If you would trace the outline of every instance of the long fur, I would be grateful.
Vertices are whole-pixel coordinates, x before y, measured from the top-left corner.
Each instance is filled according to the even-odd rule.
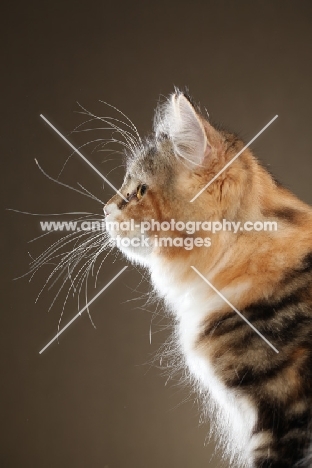
[[[311,445],[312,394],[312,210],[274,180],[247,148],[193,203],[189,202],[245,145],[235,134],[216,129],[192,104],[184,94],[177,91],[156,111],[154,134],[128,161],[126,175],[120,191],[128,200],[128,204],[117,194],[106,204],[107,221],[121,222],[133,219],[136,226],[147,220],[195,222],[209,221],[252,222],[276,221],[278,231],[221,231],[210,234],[211,247],[200,246],[187,251],[184,247],[159,246],[154,242],[155,234],[173,239],[181,236],[181,232],[174,229],[158,232],[149,232],[150,247],[134,248],[120,247],[125,255],[148,270],[156,292],[164,299],[176,322],[176,348],[183,356],[180,364],[184,366],[191,382],[204,397],[204,411],[208,408],[232,465],[260,468],[311,467]],[[140,231],[108,229],[111,238],[140,236]],[[279,352],[277,353],[228,305],[229,301]],[[193,266],[226,298],[227,303],[194,271]],[[205,238],[208,234],[202,230],[191,235]],[[141,197],[142,184],[147,188]]]

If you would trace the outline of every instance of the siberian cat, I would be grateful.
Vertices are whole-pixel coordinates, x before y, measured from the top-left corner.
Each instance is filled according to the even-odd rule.
[[[143,266],[149,271],[154,287],[176,318],[178,343],[190,375],[200,391],[209,395],[209,404],[217,408],[217,422],[220,435],[231,454],[231,466],[264,468],[311,467],[312,375],[312,210],[282,186],[262,167],[248,148],[212,182],[208,184],[245,145],[235,134],[215,128],[185,94],[177,91],[156,110],[154,132],[127,160],[127,170],[120,192],[111,198],[104,208],[109,236],[130,260]],[[247,230],[242,226],[258,226],[267,221],[276,222],[277,230]],[[228,228],[209,233],[204,225],[209,221],[215,226]],[[240,226],[235,233],[224,221]],[[186,226],[196,226],[192,233]],[[132,239],[142,239],[131,244]],[[205,187],[202,193],[194,198]]]

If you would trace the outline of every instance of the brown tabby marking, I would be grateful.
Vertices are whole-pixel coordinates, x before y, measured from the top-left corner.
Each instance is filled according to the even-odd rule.
[[[243,148],[244,143],[234,134],[215,128],[182,93],[178,92],[156,113],[155,135],[145,142],[145,150],[128,159],[125,181],[120,190],[123,195],[131,194],[139,184],[147,184],[148,190],[140,201],[134,196],[125,205],[117,194],[106,205],[115,204],[120,208],[114,215],[114,220],[121,222],[132,218],[137,222],[154,219],[160,222],[172,219],[183,221],[221,221],[225,219],[232,222],[277,221],[278,232],[248,231],[208,233],[212,243],[210,249],[196,248],[189,251],[182,248],[155,247],[141,261],[148,268],[157,289],[175,313],[181,326],[180,346],[190,364],[190,371],[205,389],[209,390],[208,368],[213,370],[213,379],[217,379],[225,396],[224,401],[230,396],[242,418],[241,433],[246,429],[248,441],[241,459],[241,465],[256,468],[290,468],[296,466],[311,467],[312,375],[312,209],[281,186],[247,149],[191,204],[190,200]],[[196,267],[278,350],[278,355],[224,302],[217,302],[214,293],[196,274],[191,265]],[[257,417],[252,428],[248,428],[247,406],[252,408]],[[172,238],[181,236],[181,232],[168,231],[157,234]],[[207,376],[203,366],[196,367],[199,361],[207,364]],[[208,234],[202,231],[193,235],[204,237]],[[193,290],[198,294],[190,299],[187,292],[191,295]]]

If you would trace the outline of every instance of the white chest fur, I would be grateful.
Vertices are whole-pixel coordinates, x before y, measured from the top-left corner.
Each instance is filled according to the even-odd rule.
[[[209,359],[197,350],[195,346],[203,319],[223,303],[223,299],[219,296],[199,277],[186,288],[181,287],[173,278],[172,272],[167,271],[157,262],[153,262],[151,270],[153,282],[157,290],[177,317],[179,345],[192,378],[203,392],[209,392],[209,401],[208,405],[214,409],[212,413],[216,421],[211,421],[212,426],[216,425],[221,434],[219,434],[229,455],[240,458],[240,466],[244,466],[244,459],[249,458],[248,449],[251,432],[256,420],[256,412],[247,398],[227,389],[223,383],[217,378]],[[222,290],[223,295],[235,304],[235,297],[245,289],[248,285],[242,283],[241,287],[233,289],[229,288]],[[213,282],[213,278],[208,279]]]

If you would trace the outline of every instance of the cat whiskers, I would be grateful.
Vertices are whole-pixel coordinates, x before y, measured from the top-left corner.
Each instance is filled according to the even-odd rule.
[[[36,158],[35,161],[39,169],[45,177],[46,177],[50,180],[60,185],[70,189],[74,191],[90,198],[97,201],[103,205],[105,203],[104,202],[93,195],[92,196],[75,188],[56,179],[46,173],[42,168]]]
[[[130,118],[119,109],[117,107],[110,104],[104,101],[100,100],[100,102],[115,110],[121,115],[126,118],[126,120],[130,123],[131,127],[134,131],[138,141],[142,147],[143,145],[142,140],[138,132],[137,128]],[[126,125],[124,122],[123,123]]]
[[[83,284],[87,284],[90,273],[94,276],[94,266],[100,254],[109,247],[112,249],[111,241],[107,237],[106,233],[97,233],[81,242],[81,238],[85,235],[91,233],[80,233],[74,237],[70,235],[66,236],[60,241],[55,244],[54,248],[49,248],[36,265],[33,265],[34,273],[40,268],[55,259],[60,257],[60,260],[48,277],[36,300],[37,301],[39,297],[47,286],[49,290],[57,283],[59,279],[63,277],[63,280],[50,305],[49,311],[52,307],[67,283],[70,282],[63,305],[59,322],[59,327],[62,319],[66,303],[71,292],[77,295],[79,309],[79,300],[82,290]],[[67,251],[55,255],[58,250],[71,242],[75,243],[74,247]],[[86,303],[87,301],[87,285],[86,287]],[[95,286],[96,286],[97,276],[96,274]],[[55,277],[51,284],[51,279]],[[75,245],[79,242],[79,245]],[[92,323],[91,317],[89,317]]]
[[[102,242],[105,237],[103,233],[97,234],[90,238],[90,232],[81,231],[79,232],[75,232],[68,235],[59,240],[53,244],[42,254],[37,258],[35,262],[31,265],[31,269],[29,273],[33,272],[34,275],[38,270],[40,268],[48,262],[46,261],[52,262],[51,261],[61,256],[61,260],[54,269],[49,276],[47,282],[54,276],[57,271],[64,267],[62,271],[66,269],[72,262],[75,258],[79,251],[79,250],[83,250],[85,255],[89,250],[88,244],[92,243],[95,237],[101,237]],[[73,246],[70,250],[65,252],[61,252],[56,255],[56,253],[62,249],[67,245],[72,243],[74,242]],[[81,240],[83,236],[89,236],[85,241],[81,243],[76,247],[77,242]],[[42,293],[40,291],[39,295]]]
[[[89,121],[85,122],[76,128],[74,131],[91,131],[96,129],[99,130],[107,129],[107,127],[101,128],[81,129],[80,127],[93,120],[99,120],[103,122],[108,125],[109,129],[117,132],[124,138],[125,142],[116,139],[112,139],[113,141],[123,145],[134,155],[135,155],[137,151],[143,149],[143,144],[140,136],[135,126],[131,120],[125,114],[115,107],[103,101],[99,101],[112,108],[122,115],[129,123],[122,121],[124,120],[117,119],[113,117],[107,117],[97,116],[83,107],[83,106],[78,103],[79,107],[84,111],[81,114],[91,117]],[[126,130],[117,124],[121,124],[132,131]]]
[[[103,205],[106,204],[95,196],[80,183],[78,182],[77,184],[88,194],[89,194],[90,197],[96,201],[103,203]]]
[[[99,147],[103,147],[109,144],[110,143],[120,143],[120,141],[116,139],[108,138],[98,138],[89,141],[77,147],[78,151],[79,151],[83,148],[94,143],[100,142],[92,149],[91,154],[95,152]],[[67,158],[63,164],[63,165],[56,179],[58,181],[63,172],[67,164],[72,157],[76,154],[76,150],[75,150],[71,152],[71,153]],[[124,153],[125,152],[109,149],[100,149],[99,152],[108,152],[111,154],[118,154],[123,155]],[[127,150],[128,148],[124,142],[121,142],[123,146],[125,146]],[[109,160],[104,160],[106,161],[102,161],[102,162],[106,162]]]
[[[90,275],[95,276],[95,288],[97,282],[100,269],[107,256],[113,248],[113,244],[104,230],[93,232],[81,230],[68,233],[53,243],[42,253],[36,259],[29,254],[31,259],[29,271],[20,277],[30,275],[29,281],[31,281],[36,273],[45,265],[54,265],[54,269],[50,273],[39,293],[36,299],[36,303],[45,288],[52,289],[58,281],[62,278],[62,282],[51,303],[49,309],[50,311],[65,285],[69,283],[69,287],[64,301],[59,322],[59,328],[62,318],[67,300],[72,291],[73,297],[77,295],[79,308],[79,301],[82,291],[83,284],[88,281]],[[81,221],[86,220],[90,222],[100,222],[102,227],[103,218],[95,213],[85,212],[69,212],[65,213],[51,213],[50,216],[71,215],[82,214],[75,221]],[[95,273],[96,261],[105,250],[107,252]],[[23,212],[19,210],[11,210],[35,216],[48,216],[47,214]],[[55,231],[50,231],[29,241],[32,242]],[[85,286],[86,303],[87,301],[88,285]],[[90,320],[94,324],[88,311]]]
[[[78,306],[84,287],[84,293],[87,304],[89,278],[94,276],[96,288],[101,268],[105,260],[114,247],[113,242],[102,228],[100,232],[77,230],[66,234],[52,244],[36,258],[32,258],[28,274],[30,282],[39,270],[46,265],[54,265],[36,299],[36,303],[45,289],[51,290],[58,284],[58,288],[48,309],[49,312],[63,292],[65,297],[58,325],[59,331],[66,304],[70,295],[77,296]],[[122,154],[125,150],[135,155],[143,146],[141,138],[133,122],[117,108],[101,100],[101,102],[110,107],[120,114],[123,118],[97,116],[87,110],[82,105],[78,104],[83,114],[87,116],[88,120],[79,125],[71,132],[110,131],[110,138],[96,138],[80,146],[79,149],[83,147],[93,145],[92,151],[108,151],[116,153],[121,151],[111,150],[108,145],[117,144],[123,148]],[[59,180],[70,158],[77,151],[75,151],[66,159],[56,179],[51,176],[40,166],[39,162],[35,159],[37,165],[42,174],[50,180],[79,194],[87,197],[103,205],[105,203],[77,181],[79,189]],[[103,218],[94,213],[76,213],[83,215],[75,221],[87,220],[103,222]],[[29,242],[33,242],[54,232],[49,230]],[[91,123],[94,128],[85,128],[87,123]],[[97,126],[93,124],[100,121],[105,125]],[[87,308],[90,319],[94,327],[90,314]]]
[[[56,179],[57,180],[59,179],[63,172],[69,160],[77,153],[76,150],[73,150],[67,158],[63,164],[61,169]],[[99,138],[99,139],[92,140],[81,145],[77,147],[78,151],[80,151],[80,149],[86,146],[96,142],[98,141],[102,142],[97,146],[100,146],[103,142],[103,138]],[[92,153],[94,151],[93,149]]]

